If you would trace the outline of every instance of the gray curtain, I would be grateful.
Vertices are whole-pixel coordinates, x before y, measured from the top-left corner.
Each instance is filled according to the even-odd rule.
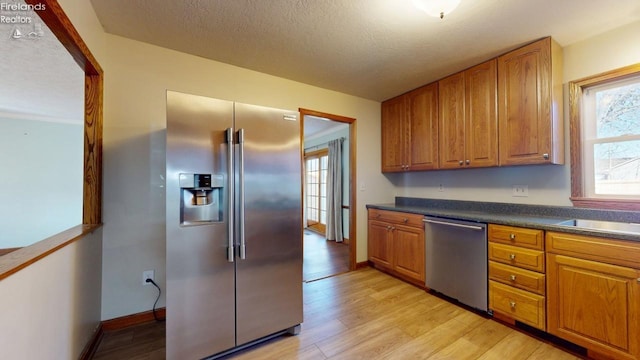
[[[334,240],[337,242],[343,242],[342,197],[342,143],[344,138],[328,141],[328,163],[327,186],[327,212],[326,235],[326,240]]]

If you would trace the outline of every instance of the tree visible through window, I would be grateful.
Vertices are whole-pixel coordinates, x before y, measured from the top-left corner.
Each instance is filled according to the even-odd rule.
[[[640,194],[640,76],[627,79],[610,81],[596,86],[584,88],[582,127],[585,195],[589,197],[628,198],[638,199]]]

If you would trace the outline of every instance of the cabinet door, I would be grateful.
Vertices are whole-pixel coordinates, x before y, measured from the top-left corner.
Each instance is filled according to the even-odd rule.
[[[498,129],[497,106],[497,81],[496,60],[494,59],[465,70],[465,134],[465,165],[469,167],[483,167],[498,166]]]
[[[407,158],[408,146],[408,134],[406,100],[406,96],[400,96],[383,102],[381,108],[381,168],[382,172],[395,172],[404,171],[408,162]]]
[[[438,84],[434,83],[415,90],[407,94],[408,99],[410,131],[409,132],[409,170],[425,170],[438,168]]]
[[[465,136],[465,99],[464,76],[462,72],[450,76],[439,81],[439,142],[440,168],[445,169],[456,168],[460,168],[464,166],[465,150],[464,146]]]
[[[552,149],[552,142],[562,131],[562,127],[558,125],[561,115],[561,100],[557,102],[552,95],[552,87],[556,81],[552,73],[552,65],[551,38],[546,38],[506,54],[498,58],[499,125],[499,134],[500,150],[499,159],[500,165],[507,165],[557,163],[563,163],[564,159],[560,154],[563,150],[562,144],[558,144]],[[555,64],[556,68],[562,64]]]
[[[640,270],[548,253],[547,279],[548,319],[548,329],[550,333],[615,359],[640,359],[640,353]]]
[[[377,265],[391,269],[393,268],[393,252],[391,239],[392,239],[390,228],[392,226],[388,223],[370,220],[368,226],[368,259]]]
[[[399,273],[417,280],[424,284],[425,278],[425,244],[424,231],[422,228],[418,228],[396,225],[393,231],[394,261],[394,269]]]

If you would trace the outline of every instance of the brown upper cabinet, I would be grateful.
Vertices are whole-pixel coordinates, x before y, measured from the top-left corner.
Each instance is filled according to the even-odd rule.
[[[381,146],[382,172],[397,172],[404,171],[408,163],[408,152],[410,139],[408,135],[409,130],[406,106],[406,96],[402,95],[383,102],[381,106]]]
[[[500,165],[549,164],[564,164],[564,148],[562,98],[562,50],[558,44],[550,38],[545,38],[498,57],[498,96],[499,102],[498,113],[499,123]]]
[[[489,167],[498,165],[498,132],[497,109],[496,60],[493,59],[459,73],[450,76],[439,81],[439,137],[440,169],[446,169],[472,167]]]
[[[564,164],[562,93],[562,50],[557,43],[550,38],[544,38],[518,49],[397,97],[382,102],[382,172],[386,172],[540,164]]]
[[[432,83],[382,103],[382,172],[396,172],[412,170],[426,170],[438,168],[438,143],[437,139],[438,119],[438,88],[437,83]]]

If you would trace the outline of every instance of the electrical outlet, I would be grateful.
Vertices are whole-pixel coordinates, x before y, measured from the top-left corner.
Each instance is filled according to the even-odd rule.
[[[145,281],[148,279],[154,280],[154,270],[145,270],[147,271],[143,271],[142,278],[142,285],[146,286],[147,285],[151,285],[151,283]]]
[[[517,197],[528,197],[528,185],[513,185],[512,194],[512,196]]]

